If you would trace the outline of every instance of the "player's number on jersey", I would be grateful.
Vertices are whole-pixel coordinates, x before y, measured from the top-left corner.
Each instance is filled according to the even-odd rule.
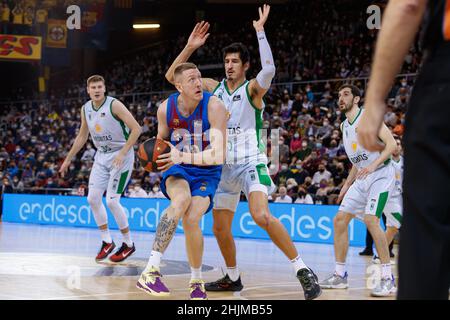
[[[101,146],[101,148],[100,146],[101,150],[103,153],[107,153],[111,151],[112,149],[108,146]]]

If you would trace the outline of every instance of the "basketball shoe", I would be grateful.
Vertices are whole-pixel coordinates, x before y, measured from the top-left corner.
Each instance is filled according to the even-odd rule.
[[[116,247],[114,242],[108,243],[104,241],[102,241],[102,245],[101,248],[96,257],[96,261],[101,261],[108,257],[108,256],[114,249]]]
[[[151,295],[155,296],[159,296],[161,297],[170,295],[170,291],[164,284],[161,280],[162,276],[157,268],[152,267],[148,272],[143,272],[140,277],[136,285],[137,288],[142,290]]]
[[[123,243],[121,247],[115,253],[109,257],[110,261],[115,262],[119,262],[123,261],[132,255],[135,251],[136,250],[135,247],[134,242],[132,246],[133,247],[127,247],[129,246],[125,243]]]
[[[190,300],[207,300],[207,293],[206,295],[205,285],[203,280],[192,279],[190,282]]]
[[[236,281],[232,281],[226,273],[225,276],[217,280],[217,281],[206,283],[205,286],[206,291],[241,291],[243,288],[240,275],[239,277]]]
[[[300,282],[302,286],[304,291],[304,295],[306,300],[312,300],[320,296],[322,292],[321,288],[318,282],[318,278],[311,269],[307,268],[303,268],[297,271],[297,277]]]

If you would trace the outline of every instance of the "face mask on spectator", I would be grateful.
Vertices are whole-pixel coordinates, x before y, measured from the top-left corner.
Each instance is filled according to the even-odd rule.
[[[320,143],[316,143],[316,148],[321,148],[322,146],[322,144]]]
[[[287,170],[288,168],[288,166],[286,165],[282,165],[281,169],[283,170]]]
[[[298,139],[299,138],[299,134],[297,132],[295,135],[294,133],[294,138]]]
[[[340,109],[339,111],[338,109],[336,112],[336,116],[337,114],[339,116],[341,113]]]
[[[326,183],[320,183],[320,187],[323,188],[325,188],[327,186]]]
[[[70,170],[74,170],[76,168],[74,166],[70,166]]]
[[[156,187],[152,187],[154,188],[152,189],[154,193],[157,193],[159,191],[159,187],[155,186]]]
[[[338,122],[337,122],[335,123],[334,124],[335,128],[339,128],[339,126],[340,126]]]
[[[302,167],[302,165],[301,164],[297,164],[296,167],[296,168],[300,170]]]
[[[324,126],[328,126],[329,124],[329,122],[328,121],[324,121],[323,124]]]

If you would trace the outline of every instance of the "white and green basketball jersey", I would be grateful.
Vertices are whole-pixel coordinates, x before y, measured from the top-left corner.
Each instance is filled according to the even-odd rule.
[[[224,78],[219,84],[213,92],[213,94],[223,101],[228,112],[229,118],[227,124],[227,137],[228,139],[226,164],[239,164],[248,163],[252,161],[267,163],[267,158],[264,152],[265,148],[262,139],[263,110],[260,110],[254,106],[251,100],[249,90],[249,81],[247,80],[239,87],[231,93],[228,88]]]
[[[114,116],[112,112],[112,103],[115,99],[107,95],[102,105],[97,110],[94,106],[92,100],[89,101],[83,106],[85,118],[94,144],[99,152],[106,153],[114,152],[120,150],[125,144],[128,138],[130,130],[125,124],[124,122]]]
[[[354,165],[359,169],[365,168],[375,161],[380,155],[380,152],[373,152],[369,151],[364,148],[358,143],[357,136],[357,127],[364,109],[361,108],[358,114],[352,123],[347,119],[343,122],[341,126],[343,137],[344,148],[349,159],[352,163]],[[389,163],[388,159],[385,164]]]

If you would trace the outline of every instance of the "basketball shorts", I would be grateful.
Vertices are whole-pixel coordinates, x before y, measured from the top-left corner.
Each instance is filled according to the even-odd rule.
[[[170,199],[166,189],[166,180],[171,176],[182,178],[188,182],[192,196],[210,197],[210,204],[205,213],[209,212],[213,206],[213,200],[219,183],[222,170],[222,166],[206,166],[202,167],[198,166],[174,165],[162,174],[161,191],[168,199]]]
[[[220,182],[214,201],[214,209],[226,209],[234,212],[236,209],[240,199],[241,191],[243,191],[248,200],[250,192],[260,191],[267,195],[275,191],[276,187],[271,179],[266,163],[251,162],[244,164],[236,164],[224,165]]]
[[[133,170],[134,162],[134,151],[132,148],[124,158],[122,166],[118,168],[112,166],[112,163],[119,151],[108,153],[104,153],[97,151],[94,159],[94,163],[90,174],[89,183],[89,188],[107,190],[107,194],[122,194],[130,179]]]
[[[385,224],[389,227],[393,227],[397,229],[400,229],[402,221],[403,211],[403,203],[402,194],[398,193],[397,193],[390,197],[390,198],[385,207],[384,212],[385,215],[387,219]]]
[[[339,208],[340,211],[356,215],[357,218],[363,220],[365,214],[370,215],[374,215],[380,218],[390,197],[394,190],[395,186],[395,170],[392,164],[390,163],[373,172],[364,179],[356,179],[347,192]]]

